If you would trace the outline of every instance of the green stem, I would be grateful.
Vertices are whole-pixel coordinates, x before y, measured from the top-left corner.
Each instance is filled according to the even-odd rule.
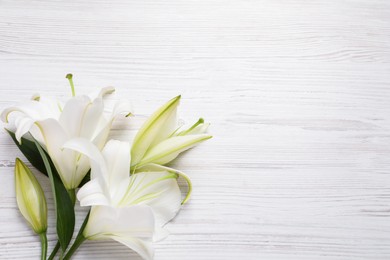
[[[47,254],[47,247],[48,245],[46,232],[47,231],[43,232],[39,234],[41,242],[41,260],[46,260]]]
[[[69,260],[71,257],[85,240],[87,240],[88,239],[84,237],[83,232],[85,228],[89,217],[90,213],[89,211],[85,218],[83,223],[73,244],[66,254],[62,259],[65,260]]]
[[[62,259],[64,260],[68,260],[72,258],[70,257],[75,253],[78,248],[86,239],[82,234],[79,238],[78,236],[77,238],[72,246],[66,254]]]
[[[60,244],[58,240],[53,250],[48,259],[49,260],[53,260],[57,253],[60,247]]]

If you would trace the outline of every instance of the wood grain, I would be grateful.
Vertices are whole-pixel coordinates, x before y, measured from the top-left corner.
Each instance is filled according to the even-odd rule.
[[[172,165],[187,172],[194,181],[194,194],[191,201],[168,226],[172,234],[165,240],[156,245],[156,260],[243,259],[390,259],[390,1],[381,0],[326,0],[312,1],[220,0],[114,1],[100,0],[66,1],[25,1],[0,0],[0,109],[5,108],[37,92],[64,98],[71,94],[64,75],[73,72],[78,93],[87,93],[99,87],[110,85],[116,86],[120,97],[131,99],[140,121],[167,99],[182,93],[181,118],[189,123],[201,116],[212,123],[213,140],[188,152]],[[28,228],[17,210],[14,193],[13,170],[15,156],[22,156],[3,131],[0,136],[0,259],[37,259],[40,253],[38,239]],[[87,242],[78,252],[74,259],[140,259],[126,248],[113,242]],[[49,233],[51,248],[56,237],[52,227]],[[52,201],[49,193],[50,214],[54,215]],[[85,211],[78,210],[79,219]]]

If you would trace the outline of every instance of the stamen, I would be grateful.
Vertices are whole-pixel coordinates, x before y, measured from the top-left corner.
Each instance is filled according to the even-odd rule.
[[[197,122],[188,129],[183,131],[176,135],[180,136],[185,135],[191,131],[199,125],[204,123],[204,119],[202,118],[200,118]]]
[[[70,73],[66,75],[66,77],[69,81],[70,87],[71,85],[72,96],[74,97],[76,95],[73,81],[73,75]]]

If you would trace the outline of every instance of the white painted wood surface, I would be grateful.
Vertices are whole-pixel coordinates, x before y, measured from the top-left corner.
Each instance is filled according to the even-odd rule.
[[[215,137],[209,142],[187,153],[173,165],[186,171],[194,180],[194,193],[192,199],[169,226],[171,236],[156,245],[155,260],[278,259],[390,259],[390,2],[385,0],[320,0],[316,1],[250,0],[172,0],[130,1],[86,0],[80,1],[0,0],[0,109],[4,108],[37,92],[64,97],[70,94],[64,74],[73,72],[78,93],[87,93],[98,87],[114,84],[121,96],[132,100],[140,119],[151,113],[156,107],[177,94],[182,94],[181,117],[188,122],[202,116],[212,123],[211,131]],[[17,209],[14,194],[13,169],[15,156],[22,156],[5,133],[0,133],[0,259],[38,259],[40,243],[25,224]],[[124,246],[111,242],[91,242],[82,246],[74,259],[139,259]],[[51,248],[56,238],[52,227],[49,231]],[[52,199],[49,199],[50,207],[53,215]]]

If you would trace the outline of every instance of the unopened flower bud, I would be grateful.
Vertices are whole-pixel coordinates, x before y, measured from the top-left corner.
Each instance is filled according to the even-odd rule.
[[[17,203],[20,210],[22,214],[27,221],[35,232],[38,234],[40,234],[47,231],[47,206],[45,196],[43,191],[39,183],[29,168],[17,157],[15,164],[15,186]]]

